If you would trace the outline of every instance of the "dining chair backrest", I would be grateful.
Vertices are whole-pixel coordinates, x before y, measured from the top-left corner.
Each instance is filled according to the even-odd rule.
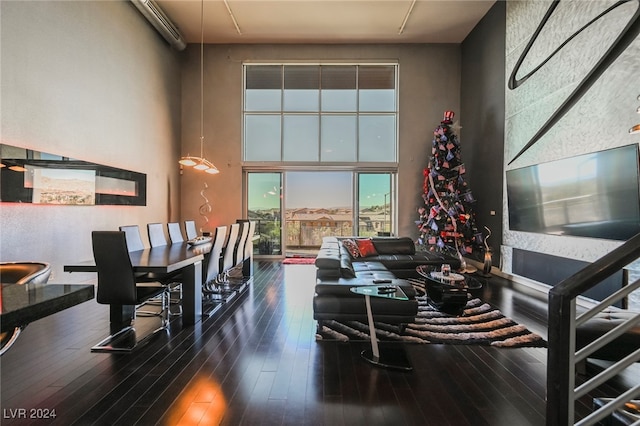
[[[26,262],[0,262],[0,283],[9,284],[43,284],[47,282],[51,273],[51,264],[44,262],[24,261]]]
[[[252,257],[253,249],[253,237],[255,233],[256,225],[256,221],[253,221],[249,222],[249,229],[247,239],[245,243],[244,250],[244,259],[248,259]]]
[[[135,305],[137,301],[136,283],[127,245],[125,231],[92,231],[92,242],[94,258],[96,265],[98,280],[96,299],[98,303],[116,305]]]
[[[148,223],[147,226],[149,241],[151,247],[156,247],[161,246],[169,244],[168,243],[166,236],[164,232],[163,225],[160,223]]]
[[[195,238],[199,235],[198,234],[196,227],[195,221],[191,220],[187,220],[186,222],[185,220],[185,228],[187,239],[190,240]]]
[[[235,266],[235,249],[237,242],[239,233],[240,225],[239,223],[233,223],[230,228],[229,237],[223,251],[223,272]]]
[[[125,232],[126,241],[129,251],[133,251],[142,250],[145,248],[142,239],[139,227],[138,225],[129,225],[125,226],[120,226],[118,230]]]
[[[212,241],[212,246],[208,256],[208,264],[206,278],[206,282],[213,280],[221,273],[221,255],[227,232],[227,226],[218,226],[215,230],[215,234]]]
[[[176,243],[183,242],[184,240],[181,229],[180,224],[176,222],[171,222],[167,224],[169,236],[171,243]]]
[[[236,249],[235,250],[235,266],[243,262],[245,250],[244,248],[248,235],[250,222],[245,221],[240,223],[241,227],[239,233],[239,237]]]

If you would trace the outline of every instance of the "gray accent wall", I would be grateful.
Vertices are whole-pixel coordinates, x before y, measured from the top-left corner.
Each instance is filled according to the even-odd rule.
[[[180,152],[181,104],[180,58],[128,1],[45,1],[41,2],[1,1],[0,6],[1,125],[1,143],[94,162],[148,174],[147,205],[142,207],[112,206],[67,206],[0,203],[0,261],[49,261],[54,268],[50,282],[67,283],[95,280],[95,274],[63,273],[63,264],[92,259],[91,230],[117,230],[119,225],[140,224],[146,240],[145,223],[180,219],[178,156]]]
[[[477,227],[487,236],[486,225],[492,232],[487,241],[493,252],[492,260],[495,266],[500,265],[500,248],[503,230],[502,223],[504,129],[505,108],[504,101],[505,90],[504,53],[505,44],[506,4],[499,0],[489,11],[462,43],[461,90],[460,130],[461,151],[467,172],[467,181],[477,201],[475,207]]]

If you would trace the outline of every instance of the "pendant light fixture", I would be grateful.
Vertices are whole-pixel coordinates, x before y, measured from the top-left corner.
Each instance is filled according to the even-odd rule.
[[[197,170],[202,170],[210,174],[216,174],[220,172],[215,165],[204,157],[204,135],[203,126],[204,104],[204,52],[204,0],[201,0],[201,33],[200,56],[200,157],[189,156],[189,155],[180,158],[179,163],[183,166],[192,167]]]

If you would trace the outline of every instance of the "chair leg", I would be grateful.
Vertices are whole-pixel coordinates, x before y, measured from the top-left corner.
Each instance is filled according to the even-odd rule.
[[[176,294],[176,297],[170,297],[170,305],[177,305],[177,312],[174,313],[170,308],[169,313],[169,317],[182,316],[182,283],[178,282],[172,282],[167,285],[171,294]],[[144,304],[156,305],[161,303],[156,296],[156,298],[151,299]],[[142,316],[154,316],[154,311],[137,311]]]
[[[166,287],[169,293],[169,317],[182,316],[182,283],[177,282],[173,282],[166,285]],[[161,296],[157,296],[151,299],[138,306],[151,305],[162,305]],[[137,313],[141,316],[157,316],[159,312],[155,311],[139,310],[138,309]],[[178,305],[178,312],[175,313],[171,311],[171,305]],[[179,295],[174,298],[171,297],[171,293]]]
[[[169,317],[179,316],[183,315],[182,314],[182,302],[183,298],[182,287],[182,283],[175,283],[178,284],[170,288],[169,293]],[[175,313],[171,310],[171,305],[177,305],[178,309]],[[170,296],[173,294],[177,294],[177,297],[173,298]]]
[[[162,319],[160,326],[148,334],[138,340],[134,326],[127,326],[107,337],[91,348],[92,352],[128,353],[147,341],[157,333],[161,331],[168,331],[169,327],[169,292],[166,288],[161,294],[161,308],[160,312],[155,312],[153,316],[158,316]],[[136,313],[136,309],[133,310],[133,323],[135,323]]]

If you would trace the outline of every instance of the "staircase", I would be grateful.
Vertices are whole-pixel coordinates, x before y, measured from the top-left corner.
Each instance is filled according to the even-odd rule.
[[[575,407],[576,401],[617,375],[622,373],[635,363],[640,361],[640,341],[629,354],[618,360],[593,377],[589,377],[576,387],[576,367],[582,364],[597,351],[617,340],[623,335],[640,326],[640,312],[633,314],[625,312],[626,319],[596,340],[576,351],[576,329],[603,312],[620,311],[612,305],[626,298],[632,292],[640,287],[640,279],[628,284],[591,308],[578,314],[575,299],[611,275],[623,269],[640,257],[640,233],[619,247],[552,288],[549,293],[546,421],[547,426],[564,425],[593,425],[606,418],[632,400],[640,398],[640,377],[636,377],[633,384],[626,390],[617,395],[607,395],[607,403],[594,410],[590,415],[575,422]]]

